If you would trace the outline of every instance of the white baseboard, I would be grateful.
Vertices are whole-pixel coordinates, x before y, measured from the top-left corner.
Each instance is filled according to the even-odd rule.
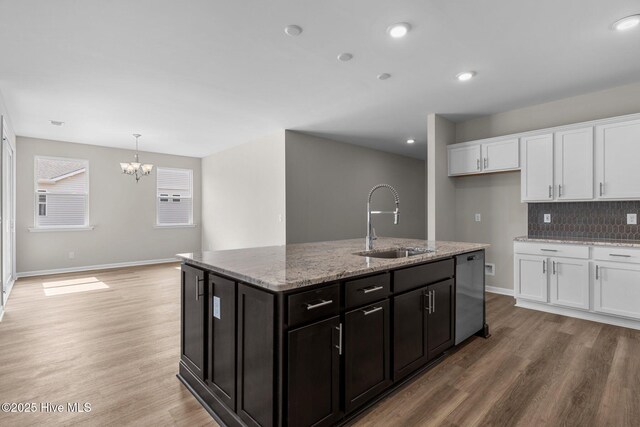
[[[0,306],[0,322],[1,322],[4,315],[4,310],[2,306]]]
[[[514,296],[514,290],[500,287],[489,286],[485,286],[485,291],[491,293],[499,294],[501,295]]]
[[[640,330],[640,321],[591,312],[575,309],[561,307],[519,299],[516,299],[516,303],[515,306],[518,307],[571,317],[628,328]]]
[[[167,263],[177,262],[180,260],[176,258],[169,258],[165,259],[161,259],[138,261],[116,263],[86,266],[82,266],[66,268],[34,271],[17,273],[17,278],[29,277],[47,275],[78,272],[96,270],[100,270],[147,265]]]

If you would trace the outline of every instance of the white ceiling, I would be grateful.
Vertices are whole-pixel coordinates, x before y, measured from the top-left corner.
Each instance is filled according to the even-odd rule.
[[[620,34],[609,29],[612,21],[640,11],[638,0],[320,0],[55,0],[0,0],[0,85],[17,135],[127,148],[134,146],[131,134],[139,131],[142,150],[200,157],[287,128],[417,157],[424,157],[427,113],[438,112],[457,120],[516,108],[640,80],[640,29]],[[393,40],[384,33],[388,24],[408,21],[414,27],[405,39]],[[458,83],[454,75],[463,70],[475,70],[479,74],[470,82]],[[287,37],[282,30],[288,24],[298,24],[305,29],[300,37]],[[353,52],[354,60],[344,63],[335,60],[339,52]],[[393,75],[386,82],[375,79],[383,71]],[[66,121],[62,128],[50,126],[49,120]],[[418,141],[412,147],[403,141],[412,136]]]

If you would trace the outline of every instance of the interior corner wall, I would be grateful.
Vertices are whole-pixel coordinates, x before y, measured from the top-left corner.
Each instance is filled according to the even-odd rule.
[[[455,125],[448,120],[436,114],[429,114],[427,118],[427,234],[428,240],[453,241],[456,235],[455,230],[456,226],[455,219],[456,203],[455,184],[453,179],[448,176],[448,158],[447,145],[455,141]]]
[[[425,239],[425,185],[423,160],[398,155],[292,131],[286,131],[286,179],[287,243],[295,243],[360,238],[364,239],[366,232],[366,205],[369,191],[375,184],[386,183],[397,189],[400,197],[400,220],[398,225],[393,225],[392,217],[388,215],[373,216],[373,223],[379,236]],[[372,204],[376,209],[392,211],[395,207],[392,194],[382,188],[375,193]]]
[[[513,238],[527,234],[527,205],[520,202],[520,172],[505,173],[459,177],[454,179],[456,200],[456,232],[455,239],[461,241],[490,243],[491,247],[487,249],[486,262],[495,264],[495,276],[487,276],[487,285],[509,289],[513,289]],[[463,142],[568,124],[640,112],[640,83],[636,83],[587,94],[469,120],[456,125],[456,142]],[[474,213],[481,213],[481,222],[475,222]]]
[[[219,152],[202,159],[202,195],[203,211],[202,250],[220,250],[286,244],[285,169],[285,136],[283,130],[272,135]]]
[[[194,197],[193,215],[195,227],[185,228],[156,228],[156,171],[136,183],[133,177],[121,174],[119,162],[133,158],[133,151],[99,146],[23,137],[18,137],[16,147],[17,172],[16,187],[16,245],[18,274],[106,265],[111,264],[171,259],[178,253],[197,251],[201,244],[200,166],[202,162],[197,158],[146,152],[139,153],[145,162],[158,166],[193,169]],[[34,226],[34,156],[68,157],[88,160],[90,185],[89,202],[89,220],[94,229],[86,231],[62,231],[32,232],[28,229]]]

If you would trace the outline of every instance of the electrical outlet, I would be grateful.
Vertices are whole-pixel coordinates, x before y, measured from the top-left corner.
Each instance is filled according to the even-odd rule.
[[[485,274],[489,276],[495,276],[495,264],[493,263],[486,263],[485,266]]]
[[[637,225],[637,214],[633,213],[634,214],[627,214],[627,224],[630,225]]]
[[[74,259],[75,257],[75,252],[71,251],[68,254],[68,258],[70,259]]]
[[[551,214],[544,214],[544,223],[551,223]]]
[[[481,222],[481,215],[480,213],[476,213],[475,216],[475,222]]]

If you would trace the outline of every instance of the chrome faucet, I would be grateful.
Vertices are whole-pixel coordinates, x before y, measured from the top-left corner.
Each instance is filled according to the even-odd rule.
[[[373,249],[373,240],[377,239],[374,228],[372,226],[371,219],[371,215],[376,214],[394,214],[394,225],[397,225],[399,221],[399,197],[397,191],[391,186],[387,184],[380,184],[373,187],[369,193],[367,204],[367,233],[365,245],[365,250],[369,250]],[[378,188],[387,188],[393,195],[395,199],[395,204],[396,206],[395,211],[372,211],[370,207],[372,195]]]

